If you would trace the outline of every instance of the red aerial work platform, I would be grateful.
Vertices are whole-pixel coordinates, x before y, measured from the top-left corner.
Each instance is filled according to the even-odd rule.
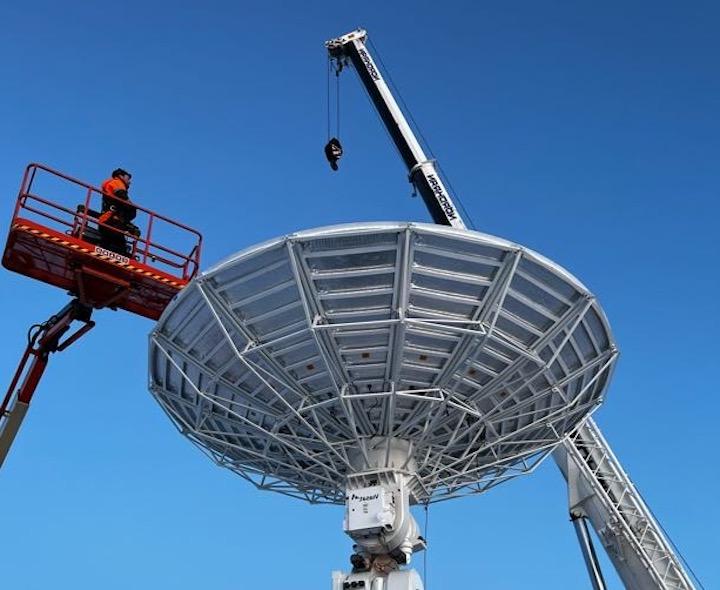
[[[93,308],[115,307],[124,309],[152,319],[157,319],[172,298],[198,271],[202,238],[197,231],[145,208],[133,201],[138,213],[135,221],[142,233],[138,237],[99,222],[98,216],[102,206],[102,192],[95,187],[39,164],[31,164],[26,169],[17,201],[2,262],[6,268],[67,290]],[[34,189],[45,174],[62,183],[64,189],[73,191],[76,195],[66,197],[63,203],[37,193]],[[128,257],[101,247],[100,226],[125,235],[130,251]],[[158,235],[170,235],[184,245],[183,249],[158,242]]]
[[[32,329],[27,347],[0,407],[0,467],[4,460],[26,413],[33,394],[45,369],[50,354],[65,349],[93,327],[92,310],[102,308],[123,309],[151,319],[158,319],[169,302],[199,271],[202,236],[195,230],[143,207],[133,200],[137,215],[134,221],[141,231],[138,236],[99,221],[104,196],[98,188],[40,164],[33,163],[26,168],[17,200],[2,261],[6,268],[66,290],[74,299],[59,312]],[[126,252],[119,253],[109,249],[103,238],[108,232],[122,234],[127,246]],[[84,325],[61,343],[62,338],[76,320]]]

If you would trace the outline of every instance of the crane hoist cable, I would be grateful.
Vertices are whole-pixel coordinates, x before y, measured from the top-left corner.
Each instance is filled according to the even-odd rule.
[[[427,542],[428,538],[429,512],[429,502],[424,503],[424,527],[423,536],[425,541]],[[425,590],[427,590],[428,579],[427,576],[427,565],[428,547],[426,547],[423,553],[423,578],[425,585]]]
[[[338,160],[343,156],[343,149],[339,139],[340,133],[340,73],[344,66],[343,62],[339,60],[336,65],[328,56],[327,81],[327,135],[328,141],[324,148],[325,156],[333,170],[338,171]],[[334,71],[336,80],[336,91],[335,89],[336,103],[335,107],[336,115],[336,120],[335,135],[332,134],[331,123],[331,70]]]

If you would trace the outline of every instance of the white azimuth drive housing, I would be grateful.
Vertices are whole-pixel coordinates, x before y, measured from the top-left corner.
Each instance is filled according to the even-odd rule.
[[[352,536],[362,536],[375,535],[392,528],[396,515],[394,491],[380,486],[372,486],[349,491],[346,506],[345,531]]]
[[[411,513],[410,508],[411,499],[409,482],[413,477],[395,470],[381,470],[351,476],[348,481],[344,530],[355,542],[357,560],[356,569],[362,569],[366,560],[368,568],[374,565],[375,557],[379,555],[386,556],[398,565],[409,564],[412,553],[426,548],[425,541],[420,534],[418,525]],[[376,446],[385,445],[392,446],[395,441],[391,439],[375,439]]]

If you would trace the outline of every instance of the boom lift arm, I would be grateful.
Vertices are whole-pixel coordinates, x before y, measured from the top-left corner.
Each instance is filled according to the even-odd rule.
[[[592,418],[588,418],[554,453],[554,457],[569,485],[571,517],[575,525],[594,588],[604,590],[605,586],[586,526],[587,519],[604,543],[614,565],[627,588],[634,590],[691,590],[695,588],[677,555],[610,449]],[[397,104],[366,46],[367,32],[360,29],[325,43],[330,57],[335,60],[337,72],[349,61],[353,65],[403,159],[409,171],[409,178],[420,193],[435,223],[462,229],[466,226],[438,175],[434,162],[427,159],[406,119]],[[582,493],[580,503],[575,502],[579,489]]]
[[[43,323],[32,327],[28,335],[28,344],[0,407],[0,468],[3,463],[26,415],[33,395],[45,371],[51,353],[63,351],[94,327],[95,323],[91,320],[92,308],[83,304],[77,298],[73,300]],[[74,320],[83,324],[71,335],[61,342],[62,337],[68,332]]]

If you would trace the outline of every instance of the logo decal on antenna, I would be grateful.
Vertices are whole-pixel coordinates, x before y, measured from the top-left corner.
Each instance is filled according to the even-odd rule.
[[[361,495],[356,495],[354,492],[351,496],[351,500],[358,500],[362,502],[367,502],[378,499],[379,498],[379,494],[377,493],[370,495],[365,496]]]

